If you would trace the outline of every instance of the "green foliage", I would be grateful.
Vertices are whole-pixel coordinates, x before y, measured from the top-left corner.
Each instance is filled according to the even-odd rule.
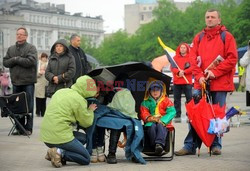
[[[131,54],[127,52],[129,52],[129,44],[128,42],[129,38],[127,33],[122,31],[118,31],[111,36],[104,39],[103,43],[101,45],[94,53],[94,55],[99,61],[105,65],[110,65],[122,63],[126,61],[127,61],[131,60]]]
[[[200,0],[195,1],[183,12],[177,9],[174,3],[168,0],[159,0],[159,6],[153,11],[154,19],[153,21],[140,27],[134,35],[129,35],[125,32],[120,30],[109,37],[105,38],[101,45],[97,48],[84,44],[84,48],[86,52],[90,51],[92,55],[96,57],[104,65],[110,65],[122,63],[130,61],[150,61],[155,57],[163,55],[164,52],[157,40],[158,35],[166,44],[166,45],[174,49],[182,42],[191,43],[194,36],[204,28],[205,28],[205,12],[212,7],[218,9],[221,13],[222,24],[226,26],[229,31],[233,34],[237,42],[238,47],[245,46],[250,38],[250,0],[245,0],[239,5],[236,4],[234,0],[227,0],[226,2],[218,4],[205,3]]]
[[[237,16],[236,18],[234,27],[232,29],[233,34],[236,38],[236,39],[238,46],[238,47],[245,46],[246,46],[248,42],[250,39],[250,1],[248,0],[243,0],[243,1],[239,6],[235,14]]]

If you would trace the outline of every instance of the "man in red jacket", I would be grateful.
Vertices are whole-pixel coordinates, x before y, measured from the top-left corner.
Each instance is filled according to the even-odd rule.
[[[202,84],[207,83],[210,85],[210,92],[213,104],[218,104],[223,107],[226,103],[226,98],[227,92],[234,91],[233,77],[235,70],[235,66],[238,60],[236,42],[232,34],[228,32],[225,26],[221,25],[220,11],[213,9],[206,11],[205,18],[206,28],[196,35],[191,45],[191,49],[190,56],[193,60],[191,61],[194,66],[193,73],[195,77],[194,91],[193,96],[200,94],[201,86]],[[174,153],[179,156],[191,154],[195,154],[197,146],[193,141],[192,131],[190,131],[184,141],[184,147],[180,150]],[[212,153],[214,155],[220,155],[222,146],[221,143],[221,139],[216,136],[211,147]],[[215,65],[211,66],[210,64],[217,59],[221,59]]]
[[[181,121],[181,96],[182,92],[184,93],[186,98],[186,102],[189,102],[192,98],[192,73],[191,60],[189,57],[189,48],[188,44],[184,43],[182,43],[177,47],[176,51],[176,55],[173,58],[178,66],[179,66],[179,69],[173,66],[171,66],[171,70],[173,74],[173,82],[174,86],[173,88],[174,100],[174,104],[176,111],[176,115],[175,119],[176,123]],[[183,76],[185,76],[187,80],[185,80]]]

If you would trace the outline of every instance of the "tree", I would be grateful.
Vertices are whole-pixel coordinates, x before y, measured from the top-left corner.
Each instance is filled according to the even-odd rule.
[[[243,2],[238,7],[235,16],[236,14],[236,19],[234,25],[232,29],[232,31],[236,39],[238,46],[238,47],[245,46],[247,45],[249,40],[250,40],[250,20],[249,22],[250,16],[250,1],[248,0],[243,0]]]

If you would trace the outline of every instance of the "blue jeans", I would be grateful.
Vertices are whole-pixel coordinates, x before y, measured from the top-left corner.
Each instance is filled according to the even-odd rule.
[[[88,165],[90,162],[90,156],[88,152],[81,142],[76,137],[71,141],[66,143],[60,144],[54,144],[44,143],[50,148],[51,148],[55,147],[60,149],[62,153],[62,158],[66,161],[75,162],[81,165]]]
[[[164,126],[161,124],[157,123],[153,123],[152,126],[148,127],[147,133],[149,137],[150,141],[150,145],[153,146],[157,145],[155,144],[160,144],[164,147],[165,146],[166,138],[168,131],[165,126]]]
[[[226,100],[227,92],[221,91],[217,91],[215,92],[210,92],[210,97],[212,101],[213,104],[215,104],[219,103],[220,106],[224,106],[226,102]],[[189,131],[184,141],[184,146],[183,148],[191,152],[195,152],[195,151],[197,147],[197,143],[196,145],[193,141],[193,136],[191,128],[189,123]],[[222,148],[221,139],[221,138],[216,136],[211,146],[211,148],[212,148],[216,147],[220,149]],[[193,93],[193,96],[200,96],[201,94],[201,90],[197,90],[195,89]]]
[[[18,119],[20,123],[24,126],[25,129],[31,132],[32,132],[33,128],[33,118],[34,102],[34,84],[29,84],[31,85],[25,85],[17,86],[13,85],[13,93],[19,93],[24,91],[25,93],[26,91],[28,105],[29,111],[32,114],[28,116],[27,115],[26,125],[25,122],[25,117],[20,118]],[[20,131],[18,128],[17,129]]]
[[[189,102],[192,98],[192,85],[190,84],[179,84],[181,85],[175,84],[173,89],[174,99],[174,104],[176,111],[176,118],[180,118],[181,116],[181,98],[182,92],[184,93],[186,98],[186,102]]]

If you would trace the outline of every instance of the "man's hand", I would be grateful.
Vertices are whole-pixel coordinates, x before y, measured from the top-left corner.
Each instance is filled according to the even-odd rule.
[[[199,80],[199,83],[201,86],[206,83],[206,81],[205,77],[201,77]]]
[[[214,79],[215,77],[215,76],[211,70],[208,70],[204,73],[208,76],[206,76],[206,80],[210,79]]]

